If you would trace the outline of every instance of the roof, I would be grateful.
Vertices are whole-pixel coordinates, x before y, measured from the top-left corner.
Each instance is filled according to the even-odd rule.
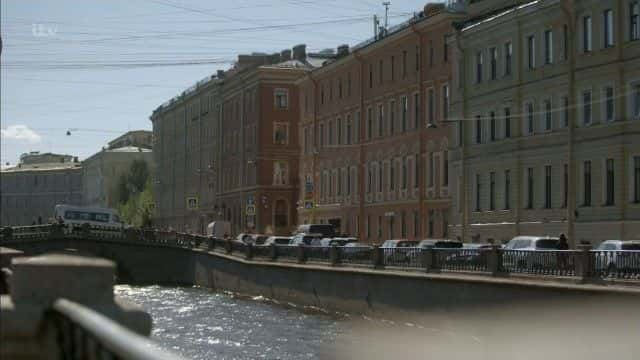
[[[463,31],[467,31],[472,29],[483,24],[493,21],[497,19],[513,13],[518,10],[526,8],[530,6],[538,4],[541,0],[534,0],[523,4],[522,3],[501,8],[481,15],[474,18],[467,19],[463,22],[457,24],[458,29]]]
[[[20,166],[16,166],[2,169],[0,173],[7,173],[30,172],[35,172],[42,171],[40,172],[49,171],[63,170],[76,169],[81,169],[82,167],[81,163],[50,163],[28,164],[21,164]]]
[[[152,152],[152,150],[150,149],[133,146],[124,146],[126,147],[122,147],[113,149],[106,149],[105,152],[136,152],[134,153],[141,152]]]

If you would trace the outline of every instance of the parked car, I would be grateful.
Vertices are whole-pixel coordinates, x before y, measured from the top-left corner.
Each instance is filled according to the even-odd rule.
[[[264,244],[269,237],[269,235],[259,234],[252,234],[253,242],[254,245],[264,245]]]
[[[419,242],[418,247],[422,249],[431,248],[442,248],[449,249],[462,248],[464,243],[454,240],[442,239],[426,239]]]
[[[269,236],[264,242],[262,245],[265,246],[271,246],[272,244],[284,246],[285,245],[289,245],[290,241],[291,241],[291,237],[283,236]]]
[[[346,259],[353,261],[366,261],[371,259],[371,251],[373,248],[370,244],[364,243],[354,242],[350,242],[341,247],[342,256]]]
[[[301,233],[306,234],[321,234],[323,237],[332,238],[336,236],[335,229],[334,225],[328,224],[303,224],[298,226],[296,233],[297,234]]]
[[[238,234],[235,240],[241,242],[246,243],[244,244],[252,243],[254,239],[253,238],[251,234],[245,233],[241,233],[239,234]]]
[[[412,259],[415,259],[420,250],[418,247],[419,242],[414,240],[398,239],[393,240],[387,240],[380,246],[383,250],[385,265],[406,265],[412,262]]]
[[[549,268],[557,268],[560,254],[545,253],[544,250],[556,250],[559,242],[558,237],[538,236],[518,236],[513,238],[505,245],[502,257],[502,263],[505,268],[519,271]],[[564,267],[574,266],[568,262],[561,265]],[[562,258],[565,262],[570,259]]]
[[[311,242],[315,239],[321,239],[323,238],[322,234],[321,234],[320,234],[298,233],[291,238],[290,245],[311,245]]]
[[[598,271],[607,271],[613,273],[620,271],[631,271],[636,273],[640,272],[640,240],[604,240],[595,250],[597,251],[594,253],[595,261],[594,268]]]

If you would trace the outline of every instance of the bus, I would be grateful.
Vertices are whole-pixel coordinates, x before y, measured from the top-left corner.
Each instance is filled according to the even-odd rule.
[[[117,210],[109,208],[87,207],[68,205],[59,205],[61,204],[55,206],[54,218],[58,221],[62,220],[65,224],[76,225],[81,225],[87,223],[91,225],[95,225],[117,227],[122,227],[123,224],[118,215]]]

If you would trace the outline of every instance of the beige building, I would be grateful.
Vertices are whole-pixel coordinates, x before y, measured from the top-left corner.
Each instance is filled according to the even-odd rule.
[[[477,13],[458,25],[458,30],[450,42],[455,51],[452,108],[452,120],[455,124],[452,134],[451,169],[453,195],[452,232],[466,240],[506,240],[517,234],[550,235],[566,233],[573,244],[584,241],[596,243],[604,239],[640,239],[640,1],[588,0],[577,1],[547,0],[514,2],[485,0],[466,8],[472,14],[479,5],[487,9],[500,9],[484,15]]]
[[[84,204],[90,206],[109,207],[113,208],[117,207],[116,189],[119,178],[128,172],[133,161],[142,160],[146,162],[151,173],[153,161],[151,147],[151,141],[152,135],[151,131],[139,130],[128,132],[110,142],[107,147],[83,161],[83,196]]]
[[[82,167],[77,158],[69,155],[62,155],[49,153],[41,154],[36,152],[21,155],[20,163],[15,167],[4,169],[0,172],[0,196],[1,200],[0,215],[0,226],[30,225],[34,223],[46,223],[54,214],[55,205],[59,204],[82,205]]]

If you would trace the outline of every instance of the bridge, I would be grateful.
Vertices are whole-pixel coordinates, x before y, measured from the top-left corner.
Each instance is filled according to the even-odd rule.
[[[4,269],[12,296],[22,284],[47,288],[47,283],[32,281],[37,275],[24,272],[25,266],[17,256],[33,256],[56,253],[108,259],[107,263],[98,263],[98,268],[109,268],[121,283],[147,284],[195,285],[253,295],[260,295],[281,301],[352,313],[382,315],[428,311],[434,308],[483,307],[493,304],[570,299],[612,299],[623,302],[636,301],[640,295],[640,252],[605,253],[585,247],[577,250],[536,252],[506,250],[495,247],[487,249],[435,249],[362,247],[255,246],[239,242],[174,232],[84,226],[70,227],[54,224],[13,228],[4,228],[0,234],[0,245],[15,250],[4,253],[13,258],[10,269]],[[83,299],[67,299],[66,289],[46,296],[47,314],[56,314],[54,318],[73,319],[82,309]],[[98,271],[111,292],[112,281],[104,280],[110,272]],[[75,280],[79,274],[67,270],[60,273]],[[93,288],[97,282],[91,280],[84,288]],[[13,303],[29,301],[18,296]],[[83,329],[90,325],[86,321],[77,326]],[[3,316],[6,302],[3,296]]]

